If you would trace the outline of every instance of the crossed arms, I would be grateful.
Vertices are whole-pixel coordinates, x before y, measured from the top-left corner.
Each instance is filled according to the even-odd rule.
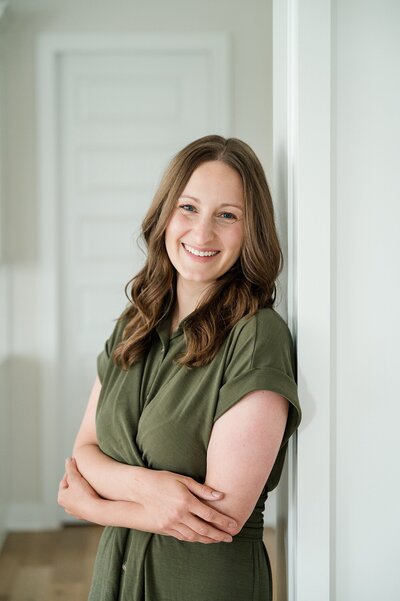
[[[59,485],[58,502],[69,514],[98,524],[132,528],[174,537],[179,540],[205,543],[228,542],[241,530],[254,508],[276,459],[285,429],[289,405],[287,399],[274,391],[260,390],[249,393],[217,419],[213,427],[207,451],[206,483],[202,484],[189,477],[172,472],[122,464],[105,455],[99,448],[96,434],[95,417],[101,384],[97,376],[94,383],[83,419],[73,447],[73,459],[66,462],[66,471]]]

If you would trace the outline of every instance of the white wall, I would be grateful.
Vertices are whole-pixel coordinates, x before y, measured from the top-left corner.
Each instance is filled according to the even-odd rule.
[[[10,440],[8,435],[9,413],[9,371],[8,373],[10,354],[9,325],[9,269],[4,240],[5,228],[5,217],[4,180],[3,176],[4,172],[3,160],[4,162],[3,115],[4,81],[3,75],[4,61],[4,50],[1,18],[2,18],[0,5],[0,549],[6,534],[8,497],[10,481],[9,461],[10,449]]]
[[[400,247],[398,232],[400,217],[399,169],[400,107],[400,3],[393,0],[320,0],[313,2],[294,0],[288,3],[289,54],[293,49],[292,69],[286,71],[290,103],[288,118],[292,123],[287,155],[289,177],[288,196],[294,207],[297,338],[299,395],[303,405],[303,419],[298,436],[295,556],[290,601],[397,601],[400,597],[400,582],[397,565],[400,554],[400,515],[397,507],[400,494],[398,434],[400,420],[399,389],[400,282],[399,277]]]
[[[337,13],[333,33],[336,39],[333,102],[336,107],[336,125],[333,119],[336,144],[333,160],[336,165],[336,204],[333,208],[334,238],[336,264],[333,271],[336,313],[334,317],[336,378],[336,600],[341,601],[397,601],[400,597],[400,582],[398,566],[400,555],[400,477],[399,458],[400,390],[399,349],[400,327],[400,245],[399,241],[400,213],[400,110],[400,3],[395,0],[337,0]]]
[[[40,456],[42,411],[40,401],[40,367],[37,360],[37,345],[41,335],[33,319],[37,312],[38,293],[37,240],[38,217],[36,147],[35,54],[37,37],[40,32],[184,32],[227,31],[231,34],[233,83],[232,96],[232,134],[249,142],[260,156],[268,175],[272,169],[272,92],[270,84],[272,78],[271,1],[251,0],[245,4],[239,0],[202,1],[156,0],[147,3],[130,0],[84,2],[76,0],[12,0],[7,10],[5,77],[7,85],[4,102],[6,119],[4,136],[8,147],[5,155],[7,215],[7,245],[12,264],[11,291],[11,331],[12,359],[9,369],[12,392],[10,423],[10,456],[12,480],[10,485],[11,525],[39,523],[42,482]]]

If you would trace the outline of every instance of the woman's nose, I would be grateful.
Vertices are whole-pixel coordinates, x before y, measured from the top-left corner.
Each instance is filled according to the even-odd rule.
[[[214,223],[212,219],[213,218],[204,217],[197,219],[195,224],[193,224],[192,233],[195,242],[201,245],[203,245],[211,241],[214,237]]]

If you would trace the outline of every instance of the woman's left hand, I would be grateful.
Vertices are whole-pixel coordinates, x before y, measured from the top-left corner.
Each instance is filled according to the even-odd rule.
[[[66,471],[59,485],[58,498],[57,497],[58,504],[62,506],[67,513],[79,519],[85,519],[90,505],[93,501],[101,498],[80,473],[78,469],[74,458],[68,458],[66,461]]]

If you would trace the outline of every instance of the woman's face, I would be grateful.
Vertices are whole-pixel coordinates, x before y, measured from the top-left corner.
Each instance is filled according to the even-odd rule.
[[[238,172],[221,161],[214,160],[203,163],[193,172],[172,213],[165,232],[166,249],[170,260],[177,272],[178,278],[182,278],[187,283],[196,283],[196,289],[200,283],[206,285],[214,281],[229,270],[240,256],[244,232],[243,219],[244,211],[243,184]]]

